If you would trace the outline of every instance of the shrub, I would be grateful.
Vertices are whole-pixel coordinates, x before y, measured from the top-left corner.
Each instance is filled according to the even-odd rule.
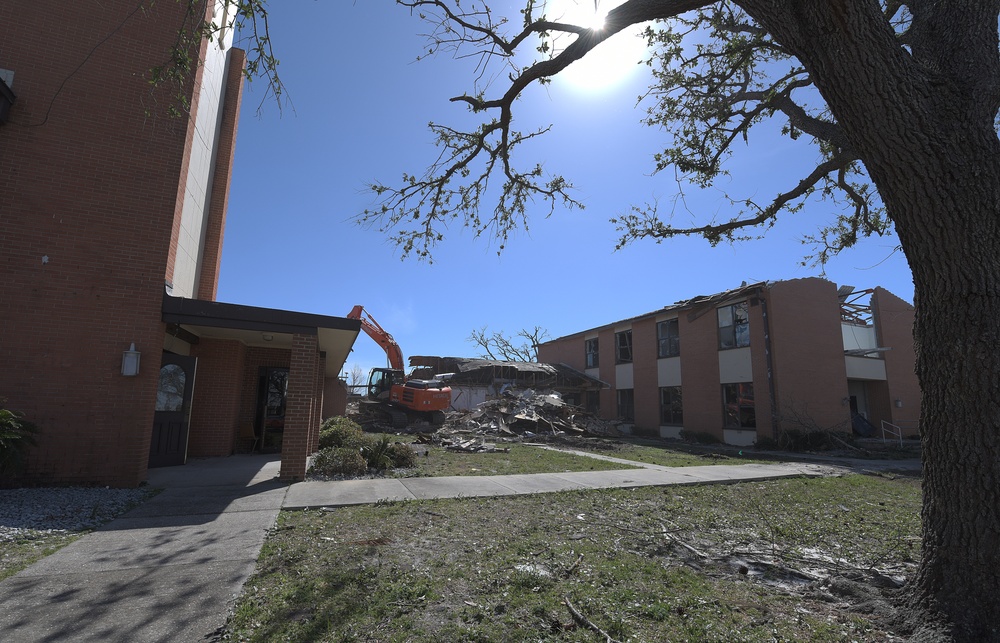
[[[417,454],[410,445],[401,443],[394,443],[389,447],[388,454],[391,460],[394,468],[411,468],[415,466],[417,458]]]
[[[335,447],[360,449],[367,441],[361,426],[349,418],[338,416],[327,419],[320,428],[319,443],[319,448],[324,449]]]
[[[313,459],[312,472],[319,475],[328,476],[351,476],[362,475],[367,472],[367,463],[358,449],[339,447],[329,447],[319,451]]]
[[[383,470],[393,467],[393,462],[390,456],[390,449],[392,445],[389,436],[383,436],[379,439],[370,439],[362,446],[360,451],[367,463],[368,468],[378,470]]]
[[[779,437],[778,443],[785,450],[796,452],[807,451],[827,450],[833,448],[833,443],[828,432],[819,430],[798,429],[794,428],[782,431]]]
[[[0,407],[0,475],[20,473],[26,464],[28,450],[37,444],[35,439],[38,429],[33,423],[23,419],[24,414]],[[0,400],[0,405],[4,401]]]

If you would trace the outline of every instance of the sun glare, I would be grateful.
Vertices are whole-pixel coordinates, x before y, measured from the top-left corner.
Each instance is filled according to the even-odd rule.
[[[638,63],[642,60],[646,50],[646,44],[641,35],[641,27],[633,27],[615,35],[599,45],[584,58],[570,65],[554,79],[554,83],[564,83],[579,91],[603,91],[611,89],[633,77],[640,69]],[[608,12],[624,0],[547,0],[544,14],[551,20],[596,29],[602,29]],[[575,35],[561,34],[554,37],[551,42],[552,49],[556,54],[574,41]]]

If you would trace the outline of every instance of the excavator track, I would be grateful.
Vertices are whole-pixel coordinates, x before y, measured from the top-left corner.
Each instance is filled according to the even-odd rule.
[[[382,410],[391,418],[391,426],[395,429],[404,429],[409,425],[407,414],[398,410],[386,407]]]

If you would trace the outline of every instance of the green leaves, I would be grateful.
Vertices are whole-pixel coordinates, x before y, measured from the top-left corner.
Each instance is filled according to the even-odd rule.
[[[0,475],[18,474],[22,471],[27,462],[27,458],[30,448],[37,445],[35,437],[38,432],[37,427],[32,423],[24,419],[24,414],[4,408],[0,408]]]

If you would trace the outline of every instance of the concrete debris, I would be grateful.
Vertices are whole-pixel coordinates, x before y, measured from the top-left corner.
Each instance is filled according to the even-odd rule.
[[[479,404],[474,411],[459,414],[451,413],[443,429],[459,432],[464,430],[476,433],[486,433],[509,437],[519,436],[530,438],[540,435],[558,435],[562,434],[577,435],[616,436],[620,434],[616,423],[603,420],[575,406],[566,404],[558,393],[550,391],[538,392],[531,389],[519,390],[507,388],[500,397]]]
[[[442,439],[441,444],[446,450],[468,453],[510,453],[510,448],[498,448],[496,444],[488,443],[484,440],[468,439],[470,440],[452,439]]]

